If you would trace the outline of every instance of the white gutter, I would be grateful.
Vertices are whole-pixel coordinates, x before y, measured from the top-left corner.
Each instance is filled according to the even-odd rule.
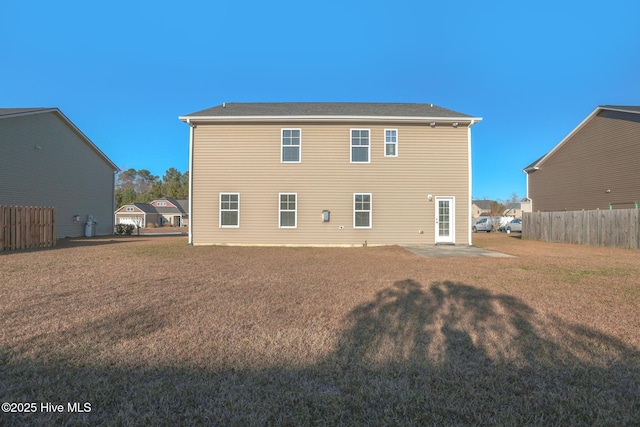
[[[321,121],[344,122],[358,121],[377,122],[387,122],[391,121],[400,122],[414,122],[421,123],[428,122],[451,123],[458,122],[462,123],[470,121],[470,126],[477,121],[483,120],[478,117],[417,117],[395,116],[331,116],[327,115],[319,116],[313,116],[308,116],[182,116],[178,118],[186,123],[195,122],[207,122],[211,121],[234,122],[247,122],[245,121],[258,122],[287,121],[291,122],[296,121]]]
[[[530,208],[531,208],[530,212],[533,212],[533,202],[531,198],[529,196],[529,176],[528,172],[524,171],[526,175],[526,198],[529,202]],[[539,168],[535,168],[536,170]]]
[[[187,118],[186,121],[190,128],[189,153],[189,202],[188,200],[189,218],[188,243],[190,245],[194,244],[193,243],[193,179],[193,152],[194,134],[194,130],[196,126],[189,121],[191,120]]]

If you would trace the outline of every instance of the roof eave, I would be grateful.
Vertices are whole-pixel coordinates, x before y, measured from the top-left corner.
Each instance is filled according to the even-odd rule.
[[[635,114],[640,114],[640,111],[632,110],[627,108],[615,106],[609,106],[605,105],[603,106],[599,106],[598,109],[601,110],[605,110]]]
[[[419,123],[443,122],[447,123],[462,122],[477,123],[483,119],[480,117],[471,117],[467,116],[447,117],[384,116],[355,116],[335,115],[279,116],[190,116],[180,116],[179,119],[185,123],[208,122],[306,122],[321,122],[325,121],[338,122],[351,122],[356,121],[379,122],[392,121],[396,122]]]
[[[97,145],[90,140],[71,120],[65,116],[59,108],[36,108],[31,110],[2,116],[0,118],[7,118],[30,115],[48,113],[53,113],[58,115],[80,138],[84,140],[86,144],[114,170],[114,172],[119,172],[120,170],[106,155],[106,154],[99,149]]]
[[[568,134],[546,154],[542,157],[536,162],[523,170],[526,173],[534,171],[539,169],[542,164],[554,153],[561,147],[574,135],[585,126],[588,121],[589,121],[595,116],[603,109],[608,109],[598,106],[577,126]]]

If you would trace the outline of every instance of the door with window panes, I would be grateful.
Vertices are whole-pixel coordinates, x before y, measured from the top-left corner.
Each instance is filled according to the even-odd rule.
[[[455,239],[454,232],[455,226],[454,221],[455,197],[435,197],[435,206],[436,210],[435,215],[435,227],[436,243],[454,243]]]

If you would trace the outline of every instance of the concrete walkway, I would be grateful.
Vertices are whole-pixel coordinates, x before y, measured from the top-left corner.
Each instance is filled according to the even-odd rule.
[[[504,254],[483,249],[472,246],[437,245],[431,246],[402,246],[406,249],[418,255],[430,258],[453,257],[515,257],[512,255]]]

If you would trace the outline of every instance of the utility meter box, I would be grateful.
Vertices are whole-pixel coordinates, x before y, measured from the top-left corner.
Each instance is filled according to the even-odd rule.
[[[330,211],[328,210],[323,210],[322,213],[322,222],[329,222],[330,220]]]

